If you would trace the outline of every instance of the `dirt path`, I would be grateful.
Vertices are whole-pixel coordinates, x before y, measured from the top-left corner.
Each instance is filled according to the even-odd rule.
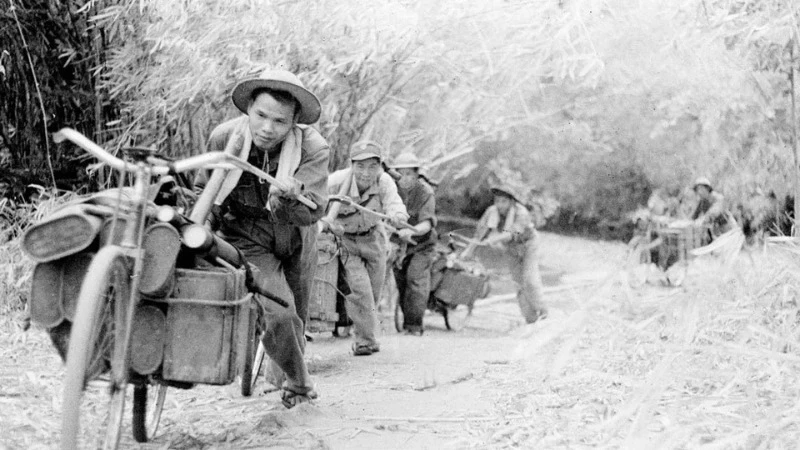
[[[548,287],[547,302],[553,314],[543,323],[525,326],[512,295],[498,295],[509,292],[509,282],[496,282],[491,297],[478,302],[466,329],[456,332],[446,332],[441,316],[427,315],[424,337],[395,334],[390,317],[384,318],[381,352],[368,357],[352,357],[349,352],[350,340],[319,333],[308,347],[307,357],[321,397],[314,405],[285,410],[274,392],[263,393],[267,385],[261,381],[253,398],[241,398],[236,385],[219,387],[203,386],[187,391],[170,390],[159,434],[155,441],[144,446],[133,443],[126,429],[123,448],[366,448],[465,448],[514,437],[510,435],[534,421],[526,395],[538,366],[525,349],[533,335],[560,327],[605,276],[613,272],[622,252],[622,245],[592,242],[543,234],[544,265],[550,270],[564,273],[561,286]],[[0,423],[3,429],[0,448],[50,448],[57,441],[62,365],[41,330],[24,333],[18,331],[2,334],[0,381]]]

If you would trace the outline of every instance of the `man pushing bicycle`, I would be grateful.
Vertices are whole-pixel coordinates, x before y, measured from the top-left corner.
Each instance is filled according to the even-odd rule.
[[[320,117],[321,104],[293,73],[281,70],[267,70],[257,78],[242,81],[233,90],[232,99],[235,106],[245,115],[223,123],[212,130],[207,151],[222,151],[235,155],[266,172],[283,184],[282,188],[259,179],[250,173],[234,170],[209,178],[202,173],[197,184],[209,189],[219,189],[212,212],[211,224],[232,244],[242,252],[247,261],[259,268],[262,285],[267,286],[271,294],[290,303],[288,309],[272,301],[261,302],[264,309],[261,322],[266,353],[285,375],[281,396],[284,405],[289,408],[317,397],[303,357],[305,344],[304,327],[308,313],[309,297],[317,263],[315,224],[323,214],[327,203],[327,186],[329,145],[317,131],[307,125],[315,123]],[[299,202],[299,195],[310,199],[315,207]]]

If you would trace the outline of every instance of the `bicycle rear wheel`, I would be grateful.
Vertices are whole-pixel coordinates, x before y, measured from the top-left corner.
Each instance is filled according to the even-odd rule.
[[[264,362],[266,359],[266,351],[264,346],[259,337],[257,342],[255,354],[250,372],[249,383],[249,392],[245,395],[245,379],[243,375],[242,380],[242,392],[244,396],[250,396],[255,389],[255,385],[257,384],[258,378],[261,373]]]
[[[442,304],[440,312],[443,315],[446,328],[451,331],[459,331],[466,327],[468,321],[472,313],[472,309],[471,305],[454,305]]]
[[[140,443],[148,442],[154,437],[159,425],[168,387],[164,384],[149,385],[145,383],[134,385],[133,398],[132,431],[135,440]]]
[[[131,291],[129,265],[118,247],[104,247],[93,259],[82,285],[69,341],[63,394],[61,447],[65,449],[84,448],[115,449],[119,443],[128,369],[126,352],[123,343],[129,330],[130,319],[127,307]],[[80,427],[81,419],[88,421],[102,420],[102,427]],[[104,381],[100,376],[108,374]]]

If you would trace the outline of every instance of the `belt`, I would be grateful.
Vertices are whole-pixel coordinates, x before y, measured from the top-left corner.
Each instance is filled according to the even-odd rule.
[[[359,232],[345,232],[346,235],[355,236],[366,236],[370,234],[374,231],[375,227],[373,227],[365,231]]]
[[[261,207],[254,207],[238,204],[231,204],[230,208],[232,213],[238,218],[243,219],[262,219],[271,217],[271,212]]]

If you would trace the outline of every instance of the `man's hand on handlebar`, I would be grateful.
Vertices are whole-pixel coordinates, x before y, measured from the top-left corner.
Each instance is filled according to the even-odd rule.
[[[399,213],[393,216],[392,216],[389,222],[393,227],[400,229],[407,229],[407,225],[406,221],[408,220],[408,215],[403,213]]]
[[[404,228],[396,231],[397,236],[402,240],[407,241],[411,239],[412,237],[416,235],[416,230],[412,228]]]
[[[274,184],[270,185],[270,195],[278,196],[278,197],[291,200],[297,200],[298,196],[300,196],[303,189],[303,184],[298,180],[294,178],[289,178],[282,181],[285,189],[282,189]]]
[[[320,218],[321,230],[323,232],[330,232],[337,236],[341,236],[344,234],[344,230],[342,226],[334,221],[332,221],[326,217]]]

